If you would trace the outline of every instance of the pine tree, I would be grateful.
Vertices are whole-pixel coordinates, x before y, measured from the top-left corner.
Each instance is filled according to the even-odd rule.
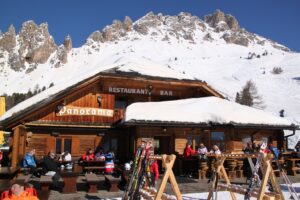
[[[240,103],[241,99],[239,92],[237,92],[236,95],[235,102]]]
[[[236,100],[236,102],[242,104],[242,105],[246,105],[252,107],[260,108],[261,109],[265,108],[262,98],[259,94],[258,96],[257,88],[255,84],[252,80],[250,80],[246,82],[246,85],[245,85],[240,93],[241,94],[237,93]]]

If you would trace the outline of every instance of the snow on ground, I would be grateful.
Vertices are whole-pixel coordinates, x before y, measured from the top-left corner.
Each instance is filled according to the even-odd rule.
[[[208,192],[203,192],[205,193],[196,193],[182,194],[182,196],[183,200],[207,200],[208,194]],[[219,191],[217,194],[217,199],[214,195],[215,199],[226,200],[231,200],[231,197],[229,192],[225,191]],[[291,196],[286,185],[282,184],[280,186],[283,193],[284,197],[286,200],[290,199],[290,195]],[[299,197],[300,193],[300,183],[294,183],[293,186]],[[244,195],[239,194],[235,193],[236,199],[239,200],[244,200]],[[258,199],[252,197],[251,200],[253,200]],[[118,199],[118,200],[122,198],[114,198],[115,200]]]
[[[184,200],[207,200],[208,194],[208,192],[204,193],[196,193],[184,194],[182,195],[183,199]],[[231,197],[229,192],[223,191],[219,191],[217,194],[217,198],[215,197],[216,199],[225,200],[231,200]],[[284,197],[286,200],[290,199],[290,194],[286,186],[282,185],[281,184],[281,188],[283,192]],[[300,194],[300,183],[293,184],[295,189],[299,196]],[[235,193],[236,199],[239,200],[244,200],[244,195],[238,194]],[[253,200],[258,199],[252,197],[251,200]]]
[[[184,200],[206,200],[208,195],[208,192],[204,193],[196,193],[184,194],[182,195],[183,199]],[[230,193],[225,191],[221,191],[217,193],[217,198],[221,200],[230,200],[231,198]],[[291,196],[286,185],[282,184],[280,186],[283,193],[284,197],[286,200],[290,199],[290,195]],[[293,186],[299,197],[300,193],[300,183],[294,183]],[[244,195],[234,193],[236,194],[237,200],[244,200]],[[255,198],[251,198],[252,200],[257,199]]]
[[[174,122],[197,123],[207,123],[211,122],[221,124],[228,124],[232,123],[241,124],[254,124],[259,125],[263,124],[268,125],[291,125],[292,123],[286,119],[272,115],[268,113],[251,107],[240,105],[240,104],[216,97],[205,97],[201,98],[195,98],[180,100],[157,102],[133,103],[127,107],[124,122],[133,121],[158,121],[165,122],[170,121]]]

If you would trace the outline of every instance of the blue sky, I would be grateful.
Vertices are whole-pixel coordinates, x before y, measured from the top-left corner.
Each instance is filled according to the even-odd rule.
[[[5,33],[9,25],[13,24],[18,32],[24,21],[33,20],[38,24],[44,22],[48,23],[50,35],[53,35],[57,44],[61,44],[65,36],[69,34],[72,38],[74,47],[81,46],[92,32],[96,30],[101,30],[107,25],[111,24],[114,19],[123,20],[125,16],[129,16],[134,20],[136,20],[152,10],[156,14],[160,12],[166,15],[175,15],[182,11],[191,13],[203,19],[205,15],[213,13],[217,9],[235,16],[238,20],[241,26],[247,30],[261,35],[287,46],[293,50],[300,52],[300,0],[226,0],[0,0],[0,30]]]

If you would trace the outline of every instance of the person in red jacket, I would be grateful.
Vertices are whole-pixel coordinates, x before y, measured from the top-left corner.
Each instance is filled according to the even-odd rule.
[[[185,147],[183,156],[184,162],[184,176],[186,176],[190,178],[192,178],[192,171],[194,166],[192,166],[192,162],[191,159],[192,155],[196,153],[196,151],[195,151],[191,148],[191,144],[187,144],[186,149]]]
[[[81,160],[90,161],[91,161],[95,159],[93,151],[90,147],[87,152],[84,154],[83,154],[81,158],[83,159]]]
[[[158,165],[157,160],[153,160],[155,161],[150,165],[150,170],[152,175],[153,185],[151,186],[155,187],[158,179],[159,177],[159,169]]]
[[[195,151],[191,148],[191,144],[187,144],[186,148],[184,150],[184,155],[183,153],[184,160],[190,160],[192,155],[196,153],[196,151]]]

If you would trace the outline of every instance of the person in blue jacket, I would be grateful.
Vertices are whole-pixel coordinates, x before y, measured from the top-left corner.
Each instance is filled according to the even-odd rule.
[[[39,177],[40,175],[37,171],[37,165],[35,159],[35,155],[36,151],[37,150],[33,149],[31,150],[27,153],[26,154],[24,158],[22,163],[23,167],[28,169],[29,167],[29,172]],[[25,169],[24,173],[28,173],[27,169],[26,171]]]
[[[112,174],[114,170],[114,153],[112,152],[108,152],[105,156],[105,173],[108,174]]]

